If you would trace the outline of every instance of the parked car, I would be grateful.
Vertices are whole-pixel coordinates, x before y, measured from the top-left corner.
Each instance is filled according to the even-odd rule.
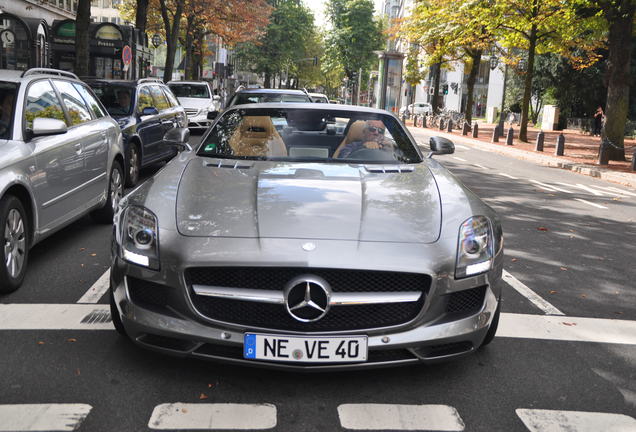
[[[326,95],[319,93],[309,93],[309,95],[314,103],[330,103],[328,98]]]
[[[405,114],[407,109],[410,115],[427,115],[432,113],[432,108],[431,104],[427,103],[417,103],[413,104],[400,108],[399,113],[400,117]]]
[[[106,108],[108,112],[119,124],[123,133],[125,156],[125,181],[127,186],[132,187],[138,183],[141,169],[157,162],[170,159],[176,155],[175,147],[164,141],[164,135],[170,130],[177,127],[187,127],[188,121],[185,111],[169,88],[161,80],[153,78],[145,78],[134,81],[92,79],[87,81]]]
[[[231,107],[235,105],[257,103],[309,103],[313,102],[307,92],[301,90],[287,89],[249,89],[241,88],[237,90],[229,101],[227,107]]]
[[[115,221],[111,275],[111,312],[116,329],[141,346],[166,353],[259,366],[305,369],[366,368],[446,359],[470,353],[493,340],[499,319],[503,260],[502,230],[496,213],[463,185],[439,163],[422,153],[413,138],[395,115],[375,108],[313,104],[255,104],[226,109],[195,150],[182,152],[156,176],[122,199]],[[435,136],[430,143],[432,155],[452,154],[455,146],[449,141]],[[340,134],[334,126],[339,121],[348,124]],[[275,121],[286,123],[281,134],[274,125]]]
[[[0,251],[0,293],[8,293],[20,287],[26,273],[30,248],[42,240],[85,214],[90,213],[100,222],[112,223],[114,212],[123,193],[123,162],[122,135],[116,121],[112,119],[91,90],[72,73],[49,69],[32,69],[25,71],[0,70],[0,224],[4,246]]]
[[[207,117],[217,116],[221,109],[221,97],[213,94],[213,91],[209,83],[205,81],[171,81],[166,83],[183,107],[188,117],[188,128],[193,129],[205,130],[212,124],[213,120]]]

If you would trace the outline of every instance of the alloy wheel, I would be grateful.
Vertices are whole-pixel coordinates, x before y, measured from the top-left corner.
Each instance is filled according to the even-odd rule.
[[[9,274],[12,278],[16,278],[20,273],[24,264],[26,253],[26,236],[24,224],[21,213],[17,209],[13,208],[9,212],[6,223],[4,235],[5,246],[4,247],[5,264]]]
[[[112,209],[114,214],[116,212],[119,204],[119,202],[123,195],[123,184],[122,177],[121,173],[119,169],[114,169],[111,176],[111,181],[110,188]]]

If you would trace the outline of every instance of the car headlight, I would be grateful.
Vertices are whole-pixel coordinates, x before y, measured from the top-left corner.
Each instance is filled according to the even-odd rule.
[[[156,216],[144,207],[136,206],[130,206],[125,209],[123,217],[122,232],[122,258],[125,260],[135,264],[157,270],[159,269],[159,253],[158,230],[158,224]]]
[[[485,272],[491,269],[493,258],[493,236],[491,222],[486,216],[473,216],[462,223],[459,230],[459,234],[457,250],[457,257],[455,273],[455,278],[463,278]]]

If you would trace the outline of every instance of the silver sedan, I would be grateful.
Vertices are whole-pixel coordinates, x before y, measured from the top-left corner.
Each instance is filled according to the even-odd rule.
[[[448,359],[472,352],[494,340],[500,309],[503,244],[500,222],[494,212],[430,156],[454,152],[452,141],[433,137],[426,155],[395,116],[380,110],[340,105],[284,104],[239,105],[225,111],[203,137],[200,146],[193,150],[186,144],[187,132],[175,130],[171,139],[184,150],[159,173],[123,199],[115,219],[111,276],[111,308],[116,329],[143,347],[171,354],[218,360],[254,366],[310,370],[377,367]]]

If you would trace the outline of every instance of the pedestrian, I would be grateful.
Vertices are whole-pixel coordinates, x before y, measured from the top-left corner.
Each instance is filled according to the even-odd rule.
[[[605,122],[605,115],[603,110],[601,106],[599,105],[594,115],[594,121],[593,136],[600,136],[603,127]]]

